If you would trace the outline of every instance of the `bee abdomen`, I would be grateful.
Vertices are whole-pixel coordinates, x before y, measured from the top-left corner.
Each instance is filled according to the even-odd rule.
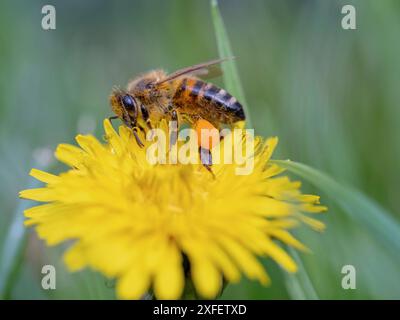
[[[237,99],[224,90],[212,84],[206,84],[204,89],[203,98],[215,104],[219,107],[232,114],[239,120],[244,120],[245,117],[242,105],[237,101]]]
[[[244,120],[245,117],[242,105],[234,97],[224,90],[212,84],[203,82],[201,80],[184,78],[179,85],[174,98],[175,101],[183,100],[190,101],[194,104],[202,106],[204,108],[211,106],[215,106],[218,110],[217,111],[223,112],[233,116],[235,121]]]

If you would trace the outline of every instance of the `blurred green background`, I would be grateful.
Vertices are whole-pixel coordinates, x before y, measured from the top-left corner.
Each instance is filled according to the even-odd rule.
[[[290,159],[305,163],[328,174],[341,184],[353,186],[385,210],[396,225],[399,220],[400,138],[400,2],[395,0],[333,1],[241,1],[219,1],[220,8],[231,43],[256,133],[264,136],[277,135],[281,141],[275,159]],[[113,85],[124,86],[131,77],[149,69],[162,67],[169,71],[218,57],[209,1],[19,1],[8,0],[0,3],[0,260],[0,273],[17,234],[11,227],[14,220],[16,227],[23,207],[32,205],[18,199],[18,191],[33,184],[28,175],[31,166],[46,166],[52,173],[66,169],[51,160],[51,153],[59,142],[73,142],[75,134],[92,132],[100,138],[102,120],[109,115],[108,96]],[[298,235],[314,252],[310,255],[300,255],[304,269],[296,276],[288,276],[270,261],[264,261],[272,278],[272,286],[264,287],[245,279],[237,285],[228,286],[223,298],[276,299],[302,298],[294,287],[298,284],[306,286],[304,298],[339,299],[400,299],[400,256],[396,246],[380,241],[376,234],[344,212],[333,196],[304,183],[304,191],[321,194],[323,203],[331,209],[322,218],[328,228],[322,235],[305,228],[299,230]],[[93,272],[67,273],[61,261],[62,248],[45,248],[33,231],[29,229],[27,245],[20,258],[19,268],[13,267],[13,281],[4,298],[19,299],[114,298],[113,284]],[[44,291],[41,287],[41,269],[46,263],[57,267],[57,290]],[[357,15],[357,30],[341,29],[341,9],[344,4],[354,4]],[[41,27],[41,7],[50,3],[56,7],[56,30],[44,31]],[[357,290],[345,290],[341,288],[342,266],[352,264],[357,270]]]

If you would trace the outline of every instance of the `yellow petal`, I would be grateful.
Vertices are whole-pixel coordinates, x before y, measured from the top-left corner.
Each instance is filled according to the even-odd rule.
[[[90,135],[78,135],[77,137],[76,135],[76,140],[80,147],[90,155],[94,156],[98,155],[101,150],[102,152],[104,148],[96,138]]]
[[[104,128],[106,136],[106,139],[117,155],[121,155],[124,148],[121,142],[121,139],[114,129],[109,119],[105,119],[103,123]]]
[[[269,278],[265,271],[263,267],[257,260],[250,251],[244,248],[239,244],[235,241],[221,236],[218,236],[219,240],[226,251],[235,261],[236,263],[250,279],[256,279],[260,281],[263,285],[269,283]]]
[[[293,259],[280,247],[272,241],[270,240],[265,243],[265,253],[272,257],[273,259],[285,269],[290,272],[296,272],[297,270],[297,266]]]
[[[146,269],[138,265],[132,266],[130,270],[126,273],[118,280],[116,288],[118,296],[124,299],[139,299],[146,294],[149,288],[150,284],[150,275]]]
[[[278,143],[278,137],[270,137],[272,138],[268,138],[265,143],[266,151],[265,150],[266,161],[268,161],[272,155]]]
[[[300,207],[302,211],[304,211],[312,213],[321,213],[327,211],[327,207],[323,206],[318,206],[311,204],[305,203],[307,204],[304,204]]]
[[[268,229],[268,234],[281,241],[297,249],[307,252],[310,250],[288,232],[284,230],[278,229],[270,229],[269,231]]]
[[[84,155],[83,151],[79,148],[75,146],[67,144],[59,144],[57,148],[55,153],[55,157],[60,161],[72,167],[78,167],[81,163]]]
[[[222,278],[220,274],[213,263],[207,259],[201,258],[199,259],[191,259],[191,273],[193,282],[197,292],[203,297],[207,299],[211,299],[215,298],[220,291],[222,283]]]
[[[43,202],[55,201],[56,199],[53,190],[52,190],[48,188],[32,188],[34,189],[29,189],[21,191],[18,195],[22,198],[38,201]]]
[[[181,296],[184,286],[184,276],[182,266],[182,260],[181,255],[177,248],[170,244],[166,249],[162,259],[160,261],[155,275],[154,286],[155,293],[158,299],[177,299]]]
[[[79,244],[76,244],[73,246],[65,253],[63,258],[65,263],[68,267],[70,271],[77,271],[83,268],[87,265],[87,259],[85,259],[85,251],[83,246]]]
[[[47,183],[55,183],[59,181],[59,177],[55,175],[45,172],[41,170],[36,169],[32,168],[29,174],[36,179],[42,182]]]
[[[308,217],[304,215],[301,215],[301,220],[312,227],[314,229],[317,231],[321,232],[322,231],[325,229],[325,224],[323,223],[318,220]]]
[[[240,273],[238,269],[227,254],[220,248],[212,243],[210,243],[207,247],[207,252],[216,265],[220,268],[224,275],[226,279],[230,282],[235,283],[239,281],[240,279]]]
[[[315,195],[303,194],[304,195],[300,195],[298,198],[300,201],[305,202],[316,204],[319,204],[320,202],[320,197]]]

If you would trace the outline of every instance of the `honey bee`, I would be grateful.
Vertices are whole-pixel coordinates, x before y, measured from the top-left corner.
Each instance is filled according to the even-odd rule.
[[[211,67],[221,63],[228,59],[219,59],[188,67],[169,74],[162,70],[155,70],[144,74],[129,82],[126,90],[115,88],[110,97],[111,107],[115,115],[109,119],[119,119],[133,130],[136,141],[140,147],[144,146],[138,134],[138,130],[145,131],[144,126],[152,130],[153,124],[163,119],[174,121],[181,125],[182,121],[194,126],[200,121],[207,122],[219,130],[222,125],[233,126],[236,122],[245,120],[245,114],[242,106],[237,99],[224,90],[211,83],[203,81],[198,77],[210,75]],[[210,153],[203,164],[210,167],[212,162]],[[200,154],[210,152],[200,146]]]

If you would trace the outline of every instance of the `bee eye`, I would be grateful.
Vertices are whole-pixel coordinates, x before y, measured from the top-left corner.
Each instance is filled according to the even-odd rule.
[[[124,105],[125,108],[130,109],[134,109],[135,105],[133,99],[130,95],[124,95],[121,100],[123,105]]]

